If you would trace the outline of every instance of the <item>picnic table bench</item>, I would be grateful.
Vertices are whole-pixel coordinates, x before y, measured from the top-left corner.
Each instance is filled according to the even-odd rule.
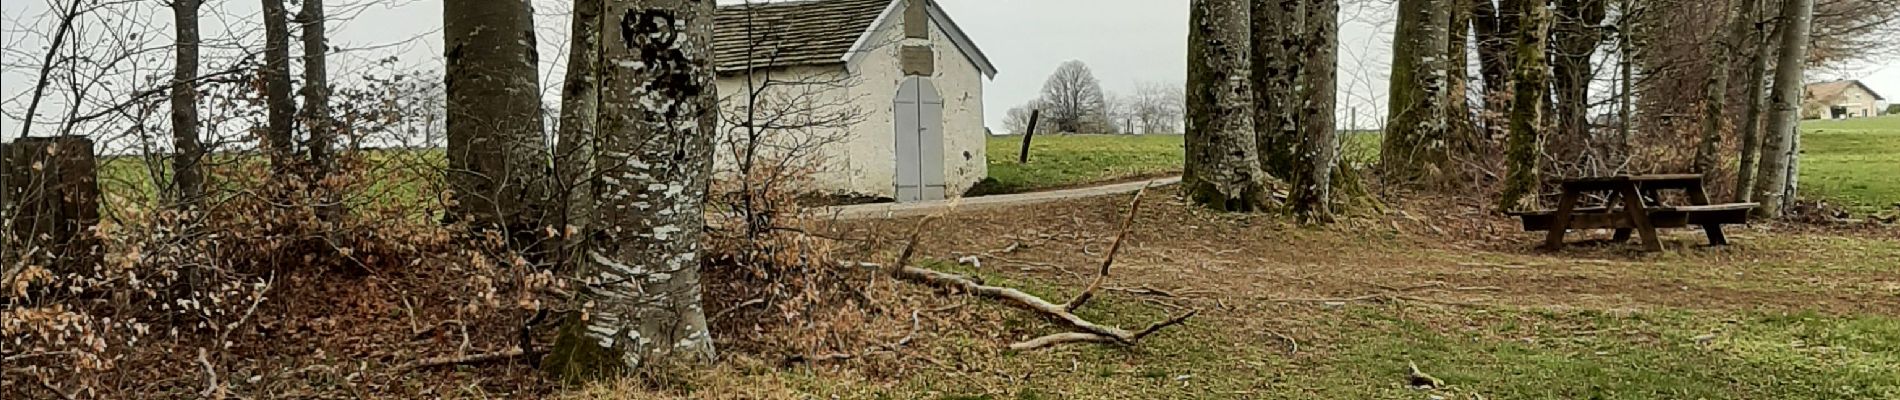
[[[1526,231],[1547,231],[1545,249],[1558,250],[1564,246],[1566,233],[1572,229],[1615,229],[1614,242],[1628,241],[1632,232],[1640,235],[1644,249],[1648,251],[1660,251],[1662,247],[1654,229],[1702,226],[1712,246],[1719,246],[1728,244],[1721,225],[1746,223],[1749,212],[1760,205],[1753,203],[1712,204],[1704,188],[1701,174],[1664,174],[1596,177],[1559,180],[1562,192],[1557,209],[1511,213],[1521,219]],[[1662,206],[1659,194],[1664,190],[1686,190],[1691,205],[1683,206]],[[1579,207],[1586,194],[1608,192],[1607,200],[1601,206]]]

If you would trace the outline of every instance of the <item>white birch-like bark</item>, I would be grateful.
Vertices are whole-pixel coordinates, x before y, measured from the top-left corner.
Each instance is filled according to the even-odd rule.
[[[708,0],[613,0],[606,2],[599,29],[598,94],[596,213],[580,271],[583,307],[579,317],[570,319],[546,365],[565,377],[584,377],[641,366],[661,360],[706,361],[715,355],[701,302],[699,240],[704,227],[703,206],[711,173],[717,108],[711,29],[715,4]]]
[[[1784,0],[1781,7],[1782,35],[1774,85],[1770,96],[1773,106],[1768,128],[1764,133],[1763,152],[1753,197],[1762,205],[1755,211],[1761,216],[1778,217],[1783,215],[1783,208],[1789,200],[1791,168],[1800,115],[1800,107],[1804,91],[1804,71],[1810,36],[1813,11],[1813,0]]]

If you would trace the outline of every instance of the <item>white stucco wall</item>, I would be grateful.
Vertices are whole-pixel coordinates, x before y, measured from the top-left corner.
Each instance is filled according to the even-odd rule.
[[[899,87],[905,79],[899,65],[899,52],[905,39],[899,25],[903,11],[901,4],[873,32],[862,51],[854,56],[846,72],[844,66],[795,67],[777,72],[789,77],[834,76],[838,73],[849,73],[849,84],[821,98],[849,102],[863,115],[859,122],[843,133],[846,139],[827,146],[820,157],[822,167],[814,175],[813,192],[884,197],[894,197],[896,168],[895,135],[893,103]],[[948,196],[959,196],[970,187],[987,176],[986,145],[987,133],[984,126],[983,74],[971,60],[961,53],[940,27],[933,20],[930,42],[935,49],[935,73],[929,77],[944,101],[944,170]],[[745,91],[745,79],[740,76],[724,76],[717,81],[718,90],[728,103],[723,109],[730,111]],[[733,161],[729,149],[719,150],[721,170],[728,170]],[[721,132],[733,131],[722,126]]]
[[[930,34],[936,69],[930,79],[944,101],[944,171],[948,195],[956,197],[987,176],[987,160],[985,154],[987,134],[984,129],[983,74],[969,58],[960,52],[941,27],[933,21]],[[866,136],[853,151],[854,166],[861,168],[861,183],[853,186],[867,189],[875,187],[882,196],[894,195],[895,161],[895,142],[892,107],[895,95],[905,78],[898,62],[904,36],[900,24],[904,5],[900,4],[874,31],[866,45],[869,49],[856,55],[851,65],[863,83],[855,87],[865,109],[881,110],[867,119],[860,130]]]

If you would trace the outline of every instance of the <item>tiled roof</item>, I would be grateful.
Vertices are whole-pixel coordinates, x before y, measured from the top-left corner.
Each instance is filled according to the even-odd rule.
[[[1858,87],[1870,94],[1877,100],[1886,100],[1856,79],[1835,81],[1811,84],[1807,85],[1806,89],[1808,98],[1821,101],[1831,101],[1838,97],[1849,89]]]
[[[741,70],[746,68],[749,60],[754,67],[840,64],[859,39],[891,4],[893,0],[805,0],[718,6],[715,18],[714,47],[719,70]]]

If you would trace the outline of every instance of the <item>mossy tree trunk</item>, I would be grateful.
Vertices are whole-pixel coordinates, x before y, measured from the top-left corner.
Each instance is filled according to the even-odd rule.
[[[699,241],[704,227],[703,206],[711,174],[717,107],[712,48],[713,2],[701,0],[611,0],[604,4],[598,40],[600,52],[594,69],[599,77],[597,156],[596,209],[580,272],[582,309],[564,325],[544,366],[565,379],[585,379],[665,361],[709,361],[715,353],[701,303]]]
[[[1814,4],[1812,0],[1782,0],[1780,20],[1783,25],[1780,30],[1779,51],[1773,89],[1770,96],[1773,104],[1773,113],[1769,118],[1769,125],[1763,136],[1763,150],[1753,198],[1762,205],[1756,209],[1757,215],[1780,218],[1789,199],[1789,183],[1793,172],[1791,167],[1800,116],[1801,101],[1804,96],[1803,76],[1810,36]]]
[[[1332,173],[1337,163],[1338,147],[1335,116],[1336,98],[1338,39],[1337,18],[1339,5],[1337,0],[1313,0],[1306,6],[1304,26],[1305,36],[1302,41],[1303,66],[1298,77],[1299,98],[1305,99],[1300,104],[1299,118],[1301,134],[1297,151],[1296,170],[1288,178],[1291,184],[1290,202],[1294,212],[1308,222],[1322,222],[1331,220],[1330,209]]]
[[[1191,199],[1198,204],[1221,210],[1248,212],[1266,208],[1269,202],[1267,194],[1269,179],[1260,167],[1252,117],[1254,111],[1251,78],[1249,6],[1240,0],[1193,0],[1191,7],[1188,47],[1186,154],[1183,185]]]
[[[571,21],[569,61],[562,89],[562,102],[557,141],[553,157],[556,174],[555,189],[561,197],[559,220],[563,232],[585,232],[594,211],[592,178],[598,114],[599,78],[599,30],[603,0],[575,0]],[[560,248],[555,255],[555,262],[564,268],[574,266],[584,241],[577,235],[562,235]]]
[[[1751,3],[1752,12],[1739,16],[1750,30],[1746,42],[1752,49],[1749,54],[1746,86],[1744,92],[1746,104],[1739,133],[1740,151],[1734,197],[1736,202],[1750,202],[1753,198],[1753,185],[1756,178],[1756,163],[1760,152],[1762,111],[1766,108],[1766,76],[1769,59],[1774,56],[1775,48],[1768,28],[1766,0],[1741,0]]]
[[[1389,182],[1399,184],[1420,183],[1436,177],[1447,167],[1448,137],[1447,91],[1449,87],[1447,61],[1449,12],[1446,0],[1400,0],[1390,76],[1388,119],[1381,150],[1381,173]]]
[[[1500,209],[1506,211],[1521,209],[1521,201],[1536,191],[1539,185],[1538,164],[1544,127],[1542,102],[1538,100],[1548,96],[1549,66],[1546,62],[1546,49],[1549,30],[1551,25],[1548,8],[1541,6],[1541,0],[1514,0],[1534,3],[1521,7],[1524,16],[1519,24],[1518,49],[1515,57],[1514,106],[1510,118],[1510,129],[1506,150],[1507,173],[1500,199]]]
[[[451,0],[444,4],[444,31],[447,71],[445,85],[447,94],[448,180],[456,201],[448,220],[466,220],[478,229],[505,229],[518,238],[531,238],[543,230],[549,168],[546,153],[531,3],[517,0]]]

